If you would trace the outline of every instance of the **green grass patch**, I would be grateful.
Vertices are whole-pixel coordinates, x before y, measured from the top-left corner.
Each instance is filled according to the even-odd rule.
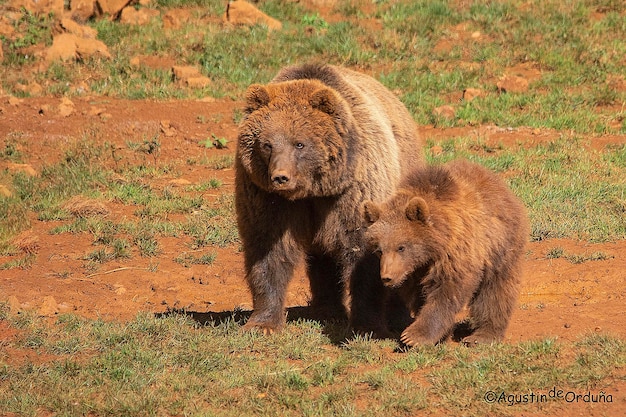
[[[564,395],[592,393],[597,396],[602,391],[615,402],[617,393],[607,388],[615,378],[619,378],[626,364],[626,345],[620,339],[604,334],[585,335],[573,343],[548,339],[511,344],[498,344],[470,349],[454,344],[417,348],[393,354],[395,342],[353,337],[336,344],[326,335],[320,323],[304,320],[289,322],[284,332],[269,337],[240,331],[238,321],[233,317],[200,324],[183,315],[175,314],[158,318],[143,313],[127,323],[90,320],[71,315],[60,315],[54,325],[30,315],[12,317],[3,312],[3,320],[19,332],[3,344],[9,348],[48,358],[32,364],[0,357],[0,406],[4,411],[21,415],[33,415],[42,411],[70,415],[84,414],[144,415],[148,412],[161,415],[208,414],[231,415],[228,409],[241,415],[414,415],[436,404],[437,409],[447,414],[472,416],[542,411],[549,412],[569,406],[564,399],[530,403],[521,401],[523,395],[548,396],[551,390],[562,390]]]
[[[269,81],[281,67],[297,62],[317,60],[369,70],[388,87],[399,94],[419,123],[436,123],[432,110],[441,104],[453,104],[457,111],[456,118],[445,122],[455,127],[471,123],[487,123],[502,126],[527,126],[574,130],[578,133],[626,132],[623,109],[615,113],[615,106],[626,101],[626,92],[613,86],[610,81],[624,76],[622,58],[626,53],[626,19],[621,6],[578,0],[564,4],[556,0],[526,2],[519,0],[501,3],[476,2],[468,6],[439,0],[417,1],[382,1],[367,9],[357,2],[340,1],[334,9],[345,18],[331,21],[295,2],[268,1],[258,5],[261,10],[283,23],[283,30],[270,32],[265,26],[233,27],[220,22],[226,7],[225,2],[213,0],[161,0],[154,6],[163,14],[172,8],[192,7],[191,19],[177,27],[165,30],[159,17],[142,26],[128,25],[106,19],[97,19],[87,23],[98,31],[98,38],[107,45],[114,59],[89,58],[63,65],[50,65],[36,80],[52,93],[73,94],[67,86],[82,81],[83,74],[89,74],[88,84],[92,93],[135,99],[197,98],[207,96],[240,98],[250,83]],[[37,58],[23,51],[35,44],[50,44],[53,19],[26,13],[15,25],[19,35],[5,41],[5,58],[0,66],[5,73],[3,84],[6,91],[23,95],[15,86],[24,80],[21,71]],[[200,89],[184,88],[173,81],[170,70],[131,66],[130,62],[136,55],[154,55],[197,66],[213,81],[210,86]],[[495,81],[521,63],[539,71],[526,92],[498,94]],[[449,97],[469,87],[480,88],[488,94],[472,102],[451,102]],[[382,24],[379,31],[364,23],[377,18]]]

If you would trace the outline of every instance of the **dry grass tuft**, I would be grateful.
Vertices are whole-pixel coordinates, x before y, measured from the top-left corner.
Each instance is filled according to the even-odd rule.
[[[77,217],[106,216],[110,214],[110,211],[106,205],[100,201],[83,197],[84,196],[75,196],[68,201],[63,208],[73,215]]]

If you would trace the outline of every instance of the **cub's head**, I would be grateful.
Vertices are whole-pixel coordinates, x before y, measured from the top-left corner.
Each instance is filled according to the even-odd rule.
[[[433,226],[429,206],[424,198],[415,196],[406,191],[401,191],[382,205],[371,202],[365,202],[362,207],[362,212],[368,245],[369,249],[378,255],[380,259],[380,274],[384,285],[394,288],[401,286],[410,275],[418,269],[427,267],[432,262],[434,249],[432,243]]]
[[[238,156],[241,166],[256,185],[267,191],[294,200],[310,197],[323,197],[339,194],[346,188],[349,181],[346,138],[352,116],[347,102],[335,91],[316,80],[297,80],[264,85],[253,85],[248,88],[246,95],[245,117],[240,126],[238,140]]]

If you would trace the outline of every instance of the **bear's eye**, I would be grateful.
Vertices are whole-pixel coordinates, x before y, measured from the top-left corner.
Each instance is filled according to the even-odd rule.
[[[304,144],[301,142],[299,142],[295,144],[295,148],[298,149],[302,149],[304,148]]]
[[[382,250],[379,248],[375,250],[374,253],[377,257],[381,258],[382,256]]]
[[[398,245],[397,251],[399,252],[403,252],[405,251],[405,247],[404,245],[400,245],[399,247]]]
[[[263,146],[263,149],[267,151],[271,151],[272,149],[272,145],[268,143],[265,143],[261,146]]]

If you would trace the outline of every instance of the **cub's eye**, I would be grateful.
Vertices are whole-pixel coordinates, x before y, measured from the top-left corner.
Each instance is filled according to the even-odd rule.
[[[382,250],[380,249],[376,249],[374,252],[375,255],[380,258],[381,256],[382,258]]]
[[[398,245],[397,251],[399,252],[403,252],[405,251],[405,247],[404,245],[400,245],[399,247]]]
[[[302,149],[304,148],[304,144],[301,142],[299,142],[295,144],[295,148],[298,149]]]
[[[263,146],[263,149],[267,151],[271,151],[272,149],[272,145],[268,143],[265,143],[261,146]]]

